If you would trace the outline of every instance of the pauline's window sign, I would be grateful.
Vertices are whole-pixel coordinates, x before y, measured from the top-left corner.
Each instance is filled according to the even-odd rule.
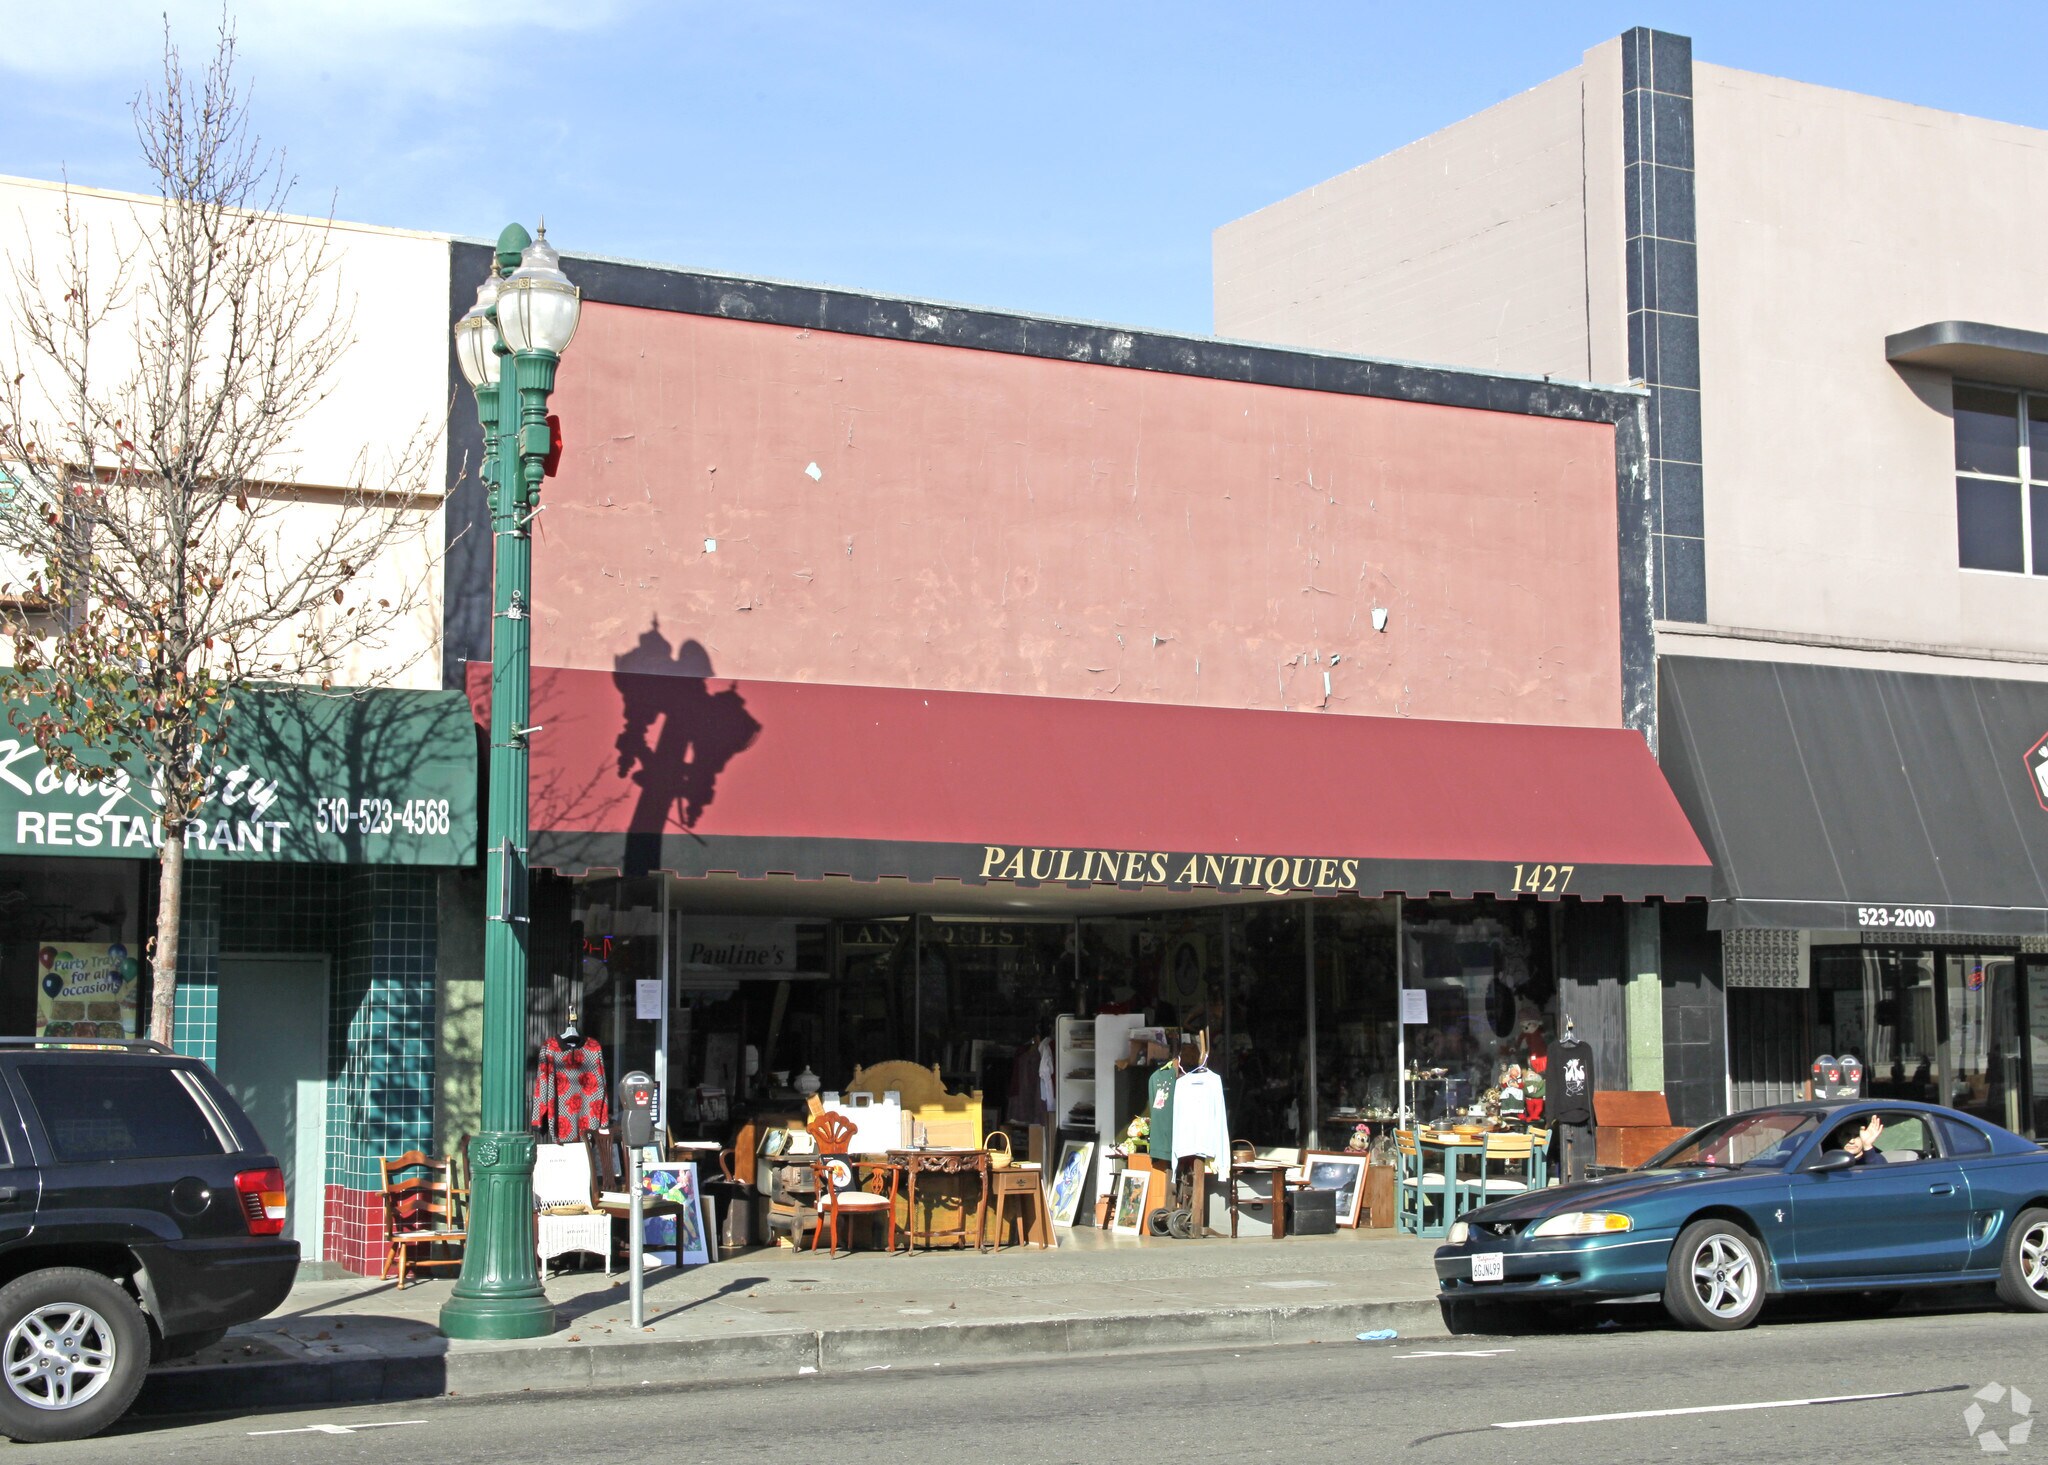
[[[475,728],[468,702],[460,693],[389,690],[325,693],[295,689],[246,695],[213,764],[205,802],[184,832],[186,852],[191,858],[335,863],[468,864],[477,852],[477,765]],[[63,774],[46,765],[30,738],[0,725],[0,854],[154,858],[163,840],[159,798],[137,759],[96,779]]]

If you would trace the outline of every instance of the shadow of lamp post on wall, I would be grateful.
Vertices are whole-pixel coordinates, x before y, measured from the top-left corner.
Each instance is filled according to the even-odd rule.
[[[454,326],[457,361],[475,392],[485,447],[482,474],[490,505],[495,561],[487,824],[486,921],[480,1129],[470,1145],[470,1211],[461,1276],[440,1315],[441,1330],[452,1339],[520,1339],[551,1333],[555,1316],[538,1278],[531,1219],[535,1144],[525,1111],[523,1050],[529,937],[526,856],[529,835],[528,734],[530,683],[531,528],[554,438],[546,410],[560,357],[576,334],[581,294],[561,270],[559,255],[546,241],[544,220],[537,241],[515,222],[500,234],[491,276],[480,287],[476,303]]]

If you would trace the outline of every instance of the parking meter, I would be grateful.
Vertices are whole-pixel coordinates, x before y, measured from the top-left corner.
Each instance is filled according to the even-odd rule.
[[[656,1142],[655,1109],[655,1083],[648,1074],[636,1070],[625,1075],[618,1084],[615,1111],[615,1123],[621,1142],[633,1149]]]
[[[1862,1097],[1864,1070],[1859,1060],[1853,1055],[1836,1056],[1823,1054],[1812,1065],[1812,1097],[1817,1100],[1834,1099],[1852,1099]]]
[[[648,1074],[635,1070],[624,1075],[617,1086],[617,1100],[612,1119],[626,1152],[629,1207],[629,1290],[632,1325],[636,1330],[644,1326],[644,1222],[642,1190],[639,1173],[639,1159],[643,1146],[655,1144],[654,1082]]]

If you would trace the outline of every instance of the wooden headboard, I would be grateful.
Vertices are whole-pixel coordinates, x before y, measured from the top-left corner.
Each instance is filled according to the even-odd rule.
[[[948,1094],[937,1065],[927,1067],[906,1061],[888,1061],[856,1069],[846,1091],[880,1094],[894,1090],[899,1094],[906,1127],[913,1119],[924,1126],[929,1144],[980,1147],[983,1093]]]

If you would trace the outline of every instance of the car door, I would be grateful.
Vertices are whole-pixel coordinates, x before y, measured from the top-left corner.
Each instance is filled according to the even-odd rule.
[[[1875,1155],[1845,1169],[1818,1173],[1807,1167],[1835,1144],[1826,1138],[1791,1177],[1793,1253],[1779,1268],[1787,1280],[1824,1285],[1866,1280],[1879,1281],[1962,1271],[1970,1251],[1970,1196],[1958,1162],[1943,1153],[1930,1115],[1920,1111],[1890,1109],[1849,1114],[1828,1130],[1829,1137],[1854,1131],[1875,1111],[1884,1124]]]
[[[0,1250],[26,1239],[34,1227],[40,1192],[40,1172],[34,1163],[20,1117],[7,1090],[0,1085]]]

